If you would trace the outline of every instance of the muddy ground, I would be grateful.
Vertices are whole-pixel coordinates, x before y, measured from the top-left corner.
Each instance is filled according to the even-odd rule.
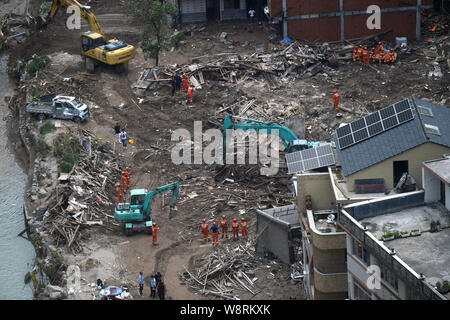
[[[136,106],[137,99],[130,88],[144,68],[154,62],[145,58],[139,47],[140,25],[126,18],[122,7],[114,1],[102,1],[93,9],[106,34],[125,40],[138,48],[136,58],[130,62],[128,72],[123,75],[105,67],[99,67],[94,75],[85,74],[79,52],[79,31],[66,30],[64,14],[60,13],[52,23],[16,48],[12,59],[26,59],[34,55],[48,55],[53,59],[47,72],[59,75],[60,79],[68,78],[77,79],[84,84],[79,93],[81,101],[86,97],[91,103],[92,118],[81,126],[114,145],[113,125],[117,122],[126,127],[129,137],[136,142],[126,148],[115,144],[116,150],[131,167],[131,187],[152,189],[182,179],[180,199],[185,199],[199,179],[204,193],[191,201],[179,201],[177,218],[168,220],[168,208],[161,208],[161,200],[155,201],[153,208],[153,219],[161,227],[157,247],[152,246],[150,236],[141,233],[126,238],[119,228],[114,233],[92,226],[91,238],[83,243],[84,253],[76,256],[67,254],[68,263],[82,266],[82,290],[71,297],[77,299],[92,299],[93,290],[89,285],[99,278],[104,279],[110,285],[128,285],[134,297],[139,298],[137,292],[138,274],[141,270],[147,279],[155,272],[161,272],[166,283],[168,299],[214,299],[196,294],[180,283],[178,274],[184,271],[182,265],[189,266],[197,256],[207,253],[215,249],[201,241],[200,229],[186,229],[183,221],[198,221],[198,227],[202,218],[217,219],[222,214],[232,217],[240,217],[239,211],[244,210],[250,226],[250,236],[255,234],[255,205],[241,202],[236,206],[213,207],[208,193],[220,195],[229,187],[214,180],[216,166],[200,165],[192,166],[172,164],[169,152],[151,153],[152,145],[168,147],[175,145],[171,138],[172,130],[185,128],[192,132],[194,121],[203,121],[204,130],[215,126],[207,121],[220,108],[244,96],[256,99],[256,104],[294,104],[300,106],[298,115],[307,122],[306,140],[330,140],[330,132],[341,123],[355,120],[358,115],[341,111],[343,117],[336,117],[331,98],[333,88],[340,92],[342,106],[351,109],[371,112],[413,95],[449,106],[449,69],[446,61],[436,61],[436,55],[425,41],[410,45],[414,49],[408,54],[400,54],[396,65],[374,65],[375,70],[350,61],[341,61],[337,69],[327,68],[312,77],[289,77],[276,92],[262,81],[250,81],[239,87],[235,84],[211,82],[195,93],[193,106],[187,105],[185,94],[180,93],[171,97],[169,84],[147,91],[148,102]],[[192,58],[204,55],[227,52],[252,53],[260,45],[267,47],[269,35],[273,33],[266,25],[249,25],[245,22],[205,23],[206,29],[187,37],[178,49],[163,53],[160,64],[189,64]],[[257,273],[260,280],[256,282],[257,293],[254,297],[244,292],[236,293],[243,299],[305,299],[302,284],[285,281],[290,275],[289,266],[276,263],[277,277],[273,280],[265,280],[268,273],[266,266],[274,263],[268,259]],[[436,63],[441,66],[443,77],[428,77],[428,72],[433,71]],[[295,203],[291,192],[285,185],[284,192],[285,204]],[[219,34],[226,31],[232,46],[219,42]],[[236,196],[244,199],[255,190],[250,189]],[[87,26],[83,25],[82,31],[87,31]],[[148,296],[148,284],[144,290]],[[448,45],[440,50],[448,50]]]

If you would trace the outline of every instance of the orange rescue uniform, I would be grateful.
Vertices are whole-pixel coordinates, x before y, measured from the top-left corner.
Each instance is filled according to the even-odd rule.
[[[336,91],[333,96],[334,106],[336,110],[337,112],[338,110],[338,105],[340,100],[340,96]]]
[[[185,75],[182,76],[182,81],[183,91],[188,89],[189,87],[189,77]]]
[[[395,53],[392,49],[390,52],[389,50],[387,61],[390,62],[394,63],[395,61]]]
[[[379,63],[383,62],[381,61],[386,62],[386,54],[384,50],[382,51],[380,51],[379,56]]]
[[[125,173],[123,173],[121,178],[123,190],[124,193],[128,192],[127,191],[127,178]]]
[[[156,245],[157,243],[157,236],[158,230],[161,228],[154,226],[152,226],[152,235],[153,245]]]
[[[241,224],[241,233],[243,238],[249,237],[248,236],[247,222],[246,221],[242,221]]]
[[[192,97],[193,93],[193,87],[189,86],[187,93],[189,98],[190,103],[193,103],[193,95]]]
[[[370,59],[369,58],[369,54],[368,50],[364,49],[363,52],[363,60],[364,64],[369,64]]]
[[[220,222],[222,229],[222,239],[225,234],[228,238],[227,232],[228,234],[228,223],[226,219],[224,218],[223,217],[220,221]]]
[[[353,50],[353,61],[355,62],[358,56],[358,49],[355,47]]]
[[[118,203],[123,203],[122,192],[119,184],[116,188],[116,190],[118,198]]]
[[[363,52],[364,51],[362,47],[361,46],[359,47],[357,53],[358,51],[358,61],[361,62],[362,62]]]
[[[239,236],[239,223],[237,222],[233,222],[232,225],[233,234],[233,238],[238,238]]]
[[[203,223],[201,225],[201,229],[203,234],[203,238],[206,242],[209,237],[210,237],[209,232],[209,227],[207,223]]]

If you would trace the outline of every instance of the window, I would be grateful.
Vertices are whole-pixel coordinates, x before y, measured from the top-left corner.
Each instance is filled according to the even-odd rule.
[[[371,294],[368,292],[363,288],[353,279],[354,295],[354,300],[371,300]]]
[[[418,110],[420,114],[425,115],[431,117],[433,117],[433,113],[431,109],[427,107],[419,106],[418,105]]]
[[[398,292],[398,279],[394,273],[388,268],[384,266],[380,266],[381,278],[387,282],[393,289]]]
[[[440,132],[439,128],[436,126],[431,125],[427,124],[424,124],[425,132],[431,134],[437,135],[441,135]]]
[[[352,251],[353,255],[358,256],[366,265],[370,265],[370,255],[364,247],[358,242],[354,239],[352,237]]]

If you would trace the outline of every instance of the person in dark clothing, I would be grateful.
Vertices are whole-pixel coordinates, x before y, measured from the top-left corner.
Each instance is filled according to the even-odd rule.
[[[163,281],[161,280],[158,284],[157,290],[158,292],[158,296],[160,300],[164,300],[165,298],[165,285]]]
[[[150,296],[151,298],[155,298],[156,296],[157,283],[156,276],[154,275],[152,275],[150,283]]]
[[[171,93],[173,97],[176,89],[176,85],[175,76],[174,76],[171,81],[172,90]]]
[[[143,274],[141,271],[139,274],[139,292],[140,296],[142,296],[144,284],[144,279]]]
[[[181,90],[182,79],[178,72],[176,72],[174,78],[175,80],[176,90],[179,91]]]
[[[117,142],[120,142],[119,135],[121,133],[120,124],[118,123],[116,123],[115,127],[114,125],[115,135],[115,140],[117,140]]]

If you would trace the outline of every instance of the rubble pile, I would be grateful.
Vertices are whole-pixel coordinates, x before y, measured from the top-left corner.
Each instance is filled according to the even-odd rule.
[[[112,151],[108,144],[103,144],[88,131],[82,129],[77,133],[84,147],[84,152],[79,160],[68,174],[62,173],[59,178],[59,183],[56,188],[56,192],[47,199],[49,204],[43,218],[44,229],[52,236],[57,246],[65,244],[73,253],[81,252],[80,239],[85,236],[81,233],[87,227],[95,225],[102,226],[111,231],[115,231],[119,225],[114,219],[113,211],[115,200],[114,184],[120,180],[121,173],[119,157]]]
[[[212,295],[230,300],[239,292],[249,292],[253,296],[257,294],[253,283],[259,279],[254,276],[254,269],[261,264],[262,258],[255,256],[255,245],[254,241],[249,241],[245,244],[234,245],[222,245],[211,253],[201,257],[195,262],[191,270],[183,266],[185,271],[180,276],[180,281],[186,284],[197,292],[204,295]]]
[[[19,15],[10,13],[3,15],[0,19],[0,49],[2,49],[15,44],[22,44],[25,39],[32,33],[38,29],[46,23],[46,18],[43,16]]]

